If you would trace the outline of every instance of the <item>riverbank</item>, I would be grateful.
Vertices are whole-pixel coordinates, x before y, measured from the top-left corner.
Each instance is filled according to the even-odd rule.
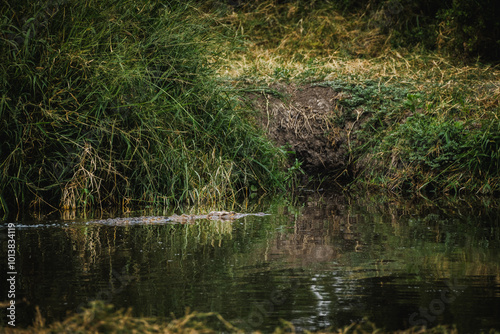
[[[371,6],[346,2],[342,6],[326,3],[258,1],[254,3],[209,1],[194,5],[173,1],[167,6],[157,1],[144,6],[131,0],[122,4],[90,5],[83,0],[81,5],[33,3],[2,6],[2,47],[9,52],[2,53],[2,87],[0,136],[4,142],[0,154],[0,211],[79,209],[84,210],[107,207],[209,205],[263,193],[276,193],[314,181],[324,187],[334,184],[344,189],[387,191],[397,195],[492,194],[500,193],[500,70],[494,64],[496,48],[486,52],[483,46],[495,38],[495,29],[487,30],[492,14],[483,9],[466,24],[456,18],[469,13],[457,7],[449,10],[412,7],[381,2]],[[474,19],[485,23],[471,29]],[[428,27],[418,26],[419,19],[428,22]],[[490,63],[480,63],[480,55]],[[458,33],[468,27],[466,35]]]
[[[500,69],[496,66],[465,59],[465,52],[424,47],[422,43],[395,47],[394,36],[401,28],[394,22],[382,29],[375,19],[388,8],[379,3],[378,12],[371,8],[342,12],[332,6],[318,4],[284,3],[273,5],[273,1],[265,1],[257,5],[248,5],[235,10],[222,19],[245,34],[245,49],[231,54],[226,63],[218,72],[220,76],[237,86],[252,91],[247,95],[262,115],[258,122],[275,142],[296,152],[289,162],[299,161],[304,169],[326,183],[342,183],[361,190],[374,189],[392,192],[398,195],[497,194],[500,190]]]

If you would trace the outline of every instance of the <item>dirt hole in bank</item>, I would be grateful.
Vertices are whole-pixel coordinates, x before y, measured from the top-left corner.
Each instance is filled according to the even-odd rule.
[[[309,175],[323,175],[348,180],[351,175],[349,156],[349,145],[359,124],[346,122],[342,127],[337,126],[335,120],[342,116],[342,108],[338,100],[347,97],[329,87],[323,87],[319,85],[305,85],[301,86],[278,84],[274,84],[267,90],[257,93],[249,93],[248,98],[253,107],[260,111],[259,124],[266,132],[269,138],[277,144],[295,152],[290,158],[292,163],[297,159],[302,165],[302,169]]]

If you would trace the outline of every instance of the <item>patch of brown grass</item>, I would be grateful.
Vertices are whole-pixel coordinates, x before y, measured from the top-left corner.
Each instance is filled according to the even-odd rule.
[[[500,97],[500,69],[496,66],[477,64],[463,64],[454,59],[434,53],[392,47],[389,42],[391,36],[377,24],[372,24],[377,18],[362,11],[343,15],[331,4],[313,2],[308,3],[294,2],[279,3],[273,0],[262,0],[248,3],[241,8],[231,10],[215,18],[218,24],[233,30],[240,39],[242,44],[230,52],[217,73],[224,79],[246,85],[271,84],[277,81],[295,83],[314,82],[328,80],[341,80],[346,82],[359,83],[368,80],[378,81],[380,85],[407,85],[412,91],[434,94],[437,98],[431,107],[442,113],[465,106],[478,112],[477,118],[497,117]],[[461,100],[457,99],[458,95],[464,96]]]
[[[206,313],[191,312],[187,311],[183,317],[174,319],[169,322],[163,322],[156,318],[136,317],[132,316],[132,310],[115,310],[112,305],[94,301],[89,308],[84,309],[79,313],[70,316],[61,322],[56,322],[48,325],[38,309],[36,318],[32,327],[23,329],[12,327],[2,328],[2,332],[8,334],[30,334],[35,333],[39,334],[74,333],[136,333],[195,334],[216,333],[220,332],[209,327],[206,323],[208,319],[216,320],[218,324],[224,328],[224,332],[237,333],[245,333],[245,331],[235,327],[226,320],[220,314],[212,312]],[[340,329],[332,329],[314,332],[318,334],[356,334],[375,333],[414,334],[432,333],[453,334],[458,333],[456,329],[445,326],[439,326],[431,329],[419,328],[411,328],[407,330],[390,332],[379,328],[369,321],[364,321],[360,323],[355,323]],[[281,327],[276,327],[275,334],[290,333],[297,333],[293,323],[286,321],[282,321]],[[262,333],[259,331],[254,331],[255,334]]]

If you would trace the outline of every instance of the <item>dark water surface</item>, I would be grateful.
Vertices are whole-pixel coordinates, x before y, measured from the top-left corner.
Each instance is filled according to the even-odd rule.
[[[233,222],[200,220],[190,224],[104,224],[81,218],[33,221],[16,221],[16,261],[16,315],[18,327],[32,324],[36,305],[49,321],[58,320],[94,299],[100,299],[120,307],[132,307],[136,315],[168,317],[172,313],[181,317],[187,307],[200,312],[215,311],[238,327],[269,332],[280,324],[279,319],[291,321],[298,329],[316,330],[344,326],[367,317],[379,326],[389,329],[404,329],[414,325],[455,324],[460,332],[471,333],[492,328],[500,329],[500,223],[498,206],[461,200],[446,204],[401,202],[378,198],[349,199],[341,196],[315,194],[290,202],[283,199],[246,208],[252,212],[265,211],[269,216],[249,216]],[[1,229],[2,253],[7,253],[5,220]],[[0,302],[7,300],[7,287],[3,280]],[[8,271],[4,259],[1,264],[2,276]],[[1,325],[7,325],[3,307]],[[242,213],[246,209],[234,208]]]

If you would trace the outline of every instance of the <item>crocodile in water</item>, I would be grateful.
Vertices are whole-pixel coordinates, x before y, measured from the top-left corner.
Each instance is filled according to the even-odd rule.
[[[264,216],[269,215],[261,212],[257,213],[239,213],[232,211],[213,211],[204,215],[189,215],[187,214],[167,216],[147,216],[124,218],[112,218],[87,222],[94,224],[117,225],[144,224],[180,223],[192,223],[197,220],[204,219],[220,221],[231,221],[248,216]]]

